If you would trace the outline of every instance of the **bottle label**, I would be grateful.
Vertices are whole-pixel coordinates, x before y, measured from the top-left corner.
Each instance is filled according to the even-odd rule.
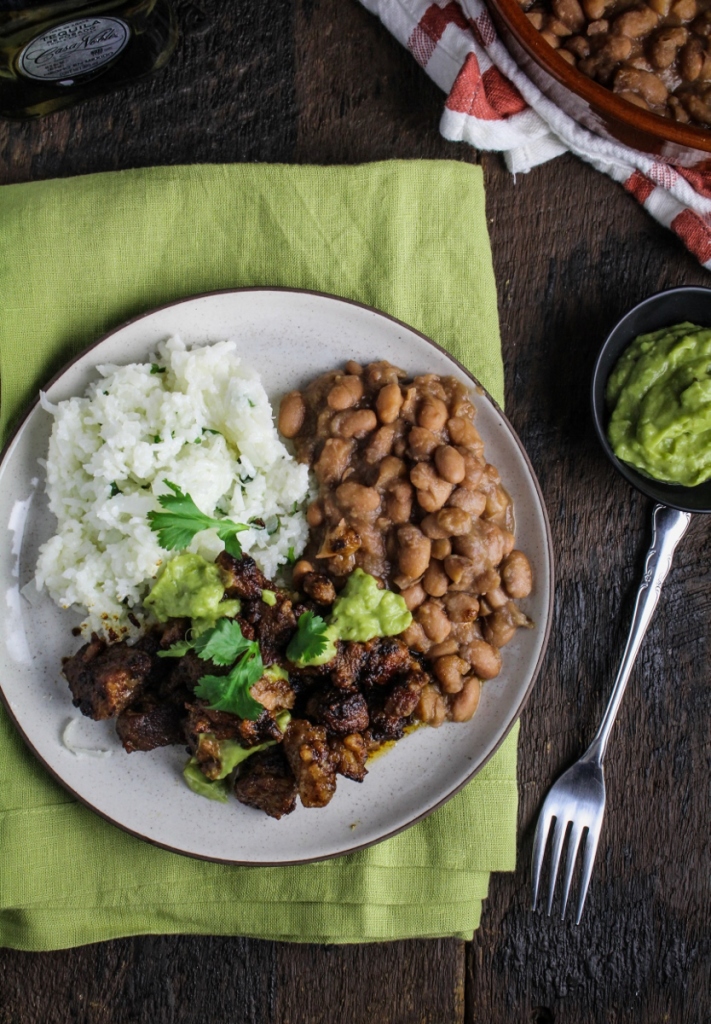
[[[111,61],[124,49],[130,39],[130,29],[127,23],[119,19],[110,17],[90,17],[63,23],[36,37],[25,46],[19,57],[19,70],[26,76],[34,80],[70,83],[77,77],[94,71]]]

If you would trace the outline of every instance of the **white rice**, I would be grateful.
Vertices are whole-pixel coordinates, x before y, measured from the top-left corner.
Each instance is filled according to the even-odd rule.
[[[308,533],[302,506],[308,492],[308,468],[295,462],[277,436],[270,403],[256,373],[242,364],[235,341],[223,341],[189,350],[177,336],[160,345],[148,364],[98,366],[102,379],[88,387],[86,396],[52,404],[42,395],[42,406],[55,417],[46,465],[49,506],[58,519],[57,532],[41,547],[35,574],[38,589],[45,587],[59,605],[87,610],[83,634],[134,633],[128,612],[142,622],[141,603],[162,564],[180,552],[162,550],[146,516],[152,510],[160,511],[157,495],[168,493],[166,479],[179,486],[205,514],[244,523],[257,517],[266,524],[238,534],[244,551],[250,553],[267,576],[273,576],[291,552],[301,553]],[[213,529],[196,535],[189,549],[212,561],[224,546]]]

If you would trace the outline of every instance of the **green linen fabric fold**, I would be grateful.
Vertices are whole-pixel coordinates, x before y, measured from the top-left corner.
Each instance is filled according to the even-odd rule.
[[[391,162],[344,168],[244,165],[153,168],[0,188],[0,431],[3,441],[40,386],[69,359],[115,325],[156,306],[207,290],[254,285],[308,288],[362,301],[401,319],[436,340],[472,370],[501,403],[503,390],[496,296],[486,225],[482,170],[459,162]],[[170,933],[235,934],[292,941],[351,942],[442,936],[470,938],[479,921],[491,871],[514,870],[516,832],[516,728],[479,775],[452,800],[416,826],[370,849],[317,864],[280,868],[239,868],[199,861],[157,849],[118,830],[75,801],[42,770],[0,709],[0,944],[26,950],[56,949],[133,934]]]

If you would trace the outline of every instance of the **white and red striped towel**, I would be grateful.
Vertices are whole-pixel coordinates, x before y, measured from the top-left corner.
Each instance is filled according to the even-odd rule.
[[[711,270],[711,172],[700,172],[663,163],[623,145],[600,138],[578,124],[548,99],[515,63],[499,37],[483,0],[363,0],[363,5],[375,14],[426,70],[429,76],[448,94],[440,126],[443,136],[452,141],[465,141],[480,150],[502,151],[510,171],[519,174],[569,150],[621,184],[662,224],[671,229],[706,268]]]

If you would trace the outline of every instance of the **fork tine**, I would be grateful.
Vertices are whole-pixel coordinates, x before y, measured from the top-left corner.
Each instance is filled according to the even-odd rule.
[[[556,879],[562,850],[568,826],[568,820],[561,817],[557,817],[553,842],[550,876],[550,882],[547,909],[548,916],[550,916],[553,902]]]
[[[568,842],[567,857],[562,901],[561,920],[565,919],[566,909],[578,850],[585,828],[574,821]]]
[[[579,925],[581,918],[594,863],[598,843],[602,824],[602,815],[600,815],[597,820],[589,829],[585,844],[583,859],[583,871],[581,881],[581,887],[578,899],[576,914],[576,925]]]
[[[545,804],[539,816],[535,832],[532,859],[532,868],[533,910],[535,911],[537,904],[539,885],[547,841],[552,821],[554,817],[551,812],[546,810]]]

